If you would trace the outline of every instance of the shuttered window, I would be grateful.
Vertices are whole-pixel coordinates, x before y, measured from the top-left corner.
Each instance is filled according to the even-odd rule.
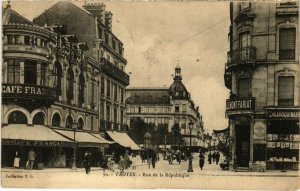
[[[292,76],[282,76],[278,77],[278,105],[281,106],[293,106],[294,104],[294,77]]]
[[[284,29],[280,29],[279,40],[279,59],[282,60],[294,60],[295,58],[295,46],[296,36],[296,32],[295,28],[282,28]]]
[[[250,82],[249,78],[241,78],[240,80],[239,78],[238,85],[238,96],[241,97],[249,97],[250,89]]]

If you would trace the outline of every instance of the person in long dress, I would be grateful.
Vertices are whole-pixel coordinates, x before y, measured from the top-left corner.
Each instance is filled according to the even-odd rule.
[[[15,168],[19,168],[20,166],[19,167],[20,161],[20,155],[18,149],[15,154],[14,162],[14,166]]]
[[[203,169],[205,161],[205,157],[204,157],[203,153],[200,153],[199,158],[199,164],[201,171]]]

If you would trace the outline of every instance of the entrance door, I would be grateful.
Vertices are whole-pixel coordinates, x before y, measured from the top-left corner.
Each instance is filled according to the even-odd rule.
[[[238,166],[243,167],[247,167],[249,166],[250,156],[250,125],[243,125],[239,126],[236,126],[236,154],[237,158]]]

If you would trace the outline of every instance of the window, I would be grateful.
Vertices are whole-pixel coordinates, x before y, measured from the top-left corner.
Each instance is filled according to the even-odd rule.
[[[110,97],[110,81],[107,80],[107,97]]]
[[[57,113],[56,112],[53,116],[52,121],[52,127],[60,127],[61,119],[59,114]]]
[[[109,121],[110,121],[110,107],[108,104],[106,107],[106,120]]]
[[[250,82],[249,78],[240,78],[238,81],[238,96],[241,97],[249,97],[250,91]]]
[[[115,51],[116,47],[116,43],[114,39],[112,41],[112,47]]]
[[[14,44],[14,36],[12,35],[7,35],[8,44]]]
[[[24,39],[24,44],[26,45],[30,45],[30,36],[25,36]]]
[[[91,128],[92,132],[94,129],[94,125],[93,122],[94,124],[94,119],[92,115],[91,118]]]
[[[117,89],[117,85],[115,83],[113,87],[114,87],[114,100],[117,101],[118,95]]]
[[[70,104],[71,104],[71,100],[73,100],[73,89],[74,75],[73,71],[71,67],[69,67],[67,74],[67,87],[66,92],[67,90],[67,103]]]
[[[241,2],[240,6],[240,10],[242,10],[250,8],[250,3],[248,2]]]
[[[24,70],[24,83],[27,84],[37,84],[37,66],[35,61],[31,61],[27,60],[25,63]]]
[[[46,64],[44,63],[42,63],[41,66],[40,70],[41,68],[41,72],[40,85],[46,85]]]
[[[282,60],[295,60],[295,46],[296,36],[296,32],[295,28],[284,28],[279,30],[279,59]]]
[[[124,100],[124,94],[123,90],[124,92],[123,88],[120,88],[121,98],[121,103],[125,102],[124,101],[123,98]]]
[[[103,96],[105,92],[104,93],[105,88],[105,84],[104,77],[101,77],[101,95]]]
[[[85,85],[85,81],[83,73],[82,72],[79,76],[79,99],[78,97],[79,103],[79,105],[81,108],[83,103],[84,105],[84,99]]]
[[[58,96],[61,95],[61,89],[62,79],[61,81],[62,77],[62,70],[61,66],[59,62],[56,62],[54,66],[55,83],[56,91]]]
[[[37,113],[33,118],[33,124],[40,125],[44,125],[45,121],[44,118],[44,114],[41,112]]]
[[[240,34],[239,39],[239,46],[241,49],[244,48],[249,47],[251,43],[250,33],[248,32]]]
[[[8,118],[8,123],[11,124],[27,124],[27,118],[25,114],[23,112],[19,111],[15,111],[11,113]]]
[[[279,76],[278,79],[278,105],[281,106],[293,106],[294,104],[294,77],[292,76]]]
[[[108,45],[108,33],[105,33],[105,41]]]
[[[93,80],[90,84],[91,89],[90,90],[90,96],[89,96],[91,108],[94,109],[95,106],[94,101],[94,96],[95,90],[94,92],[95,88],[95,85]]]
[[[79,118],[78,123],[78,130],[83,130],[84,126],[84,123],[82,118]]]
[[[68,116],[66,122],[66,128],[72,129],[73,121],[72,117],[70,116]]]
[[[138,113],[141,113],[141,107],[138,107]]]
[[[103,32],[102,28],[99,28],[99,38],[102,39],[102,36]]]
[[[183,104],[182,107],[182,112],[186,112],[186,104]]]
[[[17,60],[10,59],[8,62],[8,83],[20,83],[20,62]]]
[[[101,101],[100,106],[100,120],[104,120],[104,102]]]
[[[117,108],[115,106],[114,111],[114,123],[117,123]]]
[[[123,124],[123,119],[124,121],[123,117],[124,118],[123,114],[124,116],[124,111],[123,110],[119,111],[121,112],[120,115],[120,124]]]
[[[179,106],[175,106],[175,112],[179,112]]]

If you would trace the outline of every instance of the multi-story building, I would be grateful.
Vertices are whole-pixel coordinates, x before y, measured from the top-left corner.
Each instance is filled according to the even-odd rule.
[[[105,34],[109,34],[109,44],[95,46],[94,42],[104,43],[95,31],[100,30],[100,24],[95,26],[94,32],[86,30],[98,20],[97,16],[76,6],[69,2],[59,2],[36,19],[34,24],[11,9],[9,4],[3,11],[3,53],[2,76],[2,114],[1,118],[2,132],[2,166],[11,166],[17,150],[21,155],[21,166],[25,165],[29,149],[33,148],[37,154],[37,162],[50,167],[62,167],[71,166],[73,162],[74,143],[77,146],[76,159],[78,166],[82,165],[83,154],[88,149],[93,152],[95,163],[99,162],[100,156],[106,146],[111,143],[100,136],[100,131],[107,130],[121,130],[123,122],[123,110],[125,106],[123,99],[125,86],[129,84],[129,77],[124,71],[126,60],[121,56],[123,51],[121,42],[111,33],[111,25],[101,25],[102,29],[106,30]],[[74,18],[73,13],[83,13],[83,15],[75,15],[84,19],[74,28],[75,21],[63,23],[57,22],[61,19],[53,21],[51,15],[55,18],[65,12],[64,8],[73,10],[66,12],[72,15],[63,15],[64,18],[70,17]],[[105,47],[104,57],[95,58],[93,53],[100,47]],[[114,53],[119,59],[113,63],[106,59]],[[112,39],[118,46],[117,50],[112,48]],[[79,27],[82,33],[74,34]],[[128,138],[124,133],[120,133],[123,137]],[[43,24],[43,19],[47,21]],[[87,37],[82,37],[83,33]]]
[[[200,146],[200,142],[199,139],[203,133],[203,126],[202,117],[191,98],[190,94],[182,82],[181,69],[178,65],[175,69],[174,83],[169,87],[152,88],[150,87],[132,87],[126,89],[126,118],[128,126],[131,127],[135,119],[141,119],[146,124],[153,124],[157,128],[161,128],[165,127],[169,133],[177,128],[183,137],[184,143],[188,147],[190,144],[190,136],[189,123],[193,122],[192,137],[192,146]],[[164,145],[164,142],[159,143]]]
[[[68,30],[75,34],[80,42],[85,42],[89,48],[85,53],[87,60],[94,65],[97,70],[93,68],[87,68],[96,74],[94,76],[88,75],[81,79],[85,81],[91,81],[93,85],[84,87],[89,96],[85,96],[86,102],[85,101],[86,106],[93,108],[99,114],[99,118],[93,118],[94,123],[99,123],[97,127],[100,127],[101,130],[125,130],[124,111],[125,105],[124,100],[125,88],[129,83],[129,76],[125,72],[125,68],[127,61],[123,56],[124,49],[123,44],[114,34],[112,31],[112,13],[108,11],[105,11],[105,5],[102,3],[88,3],[84,4],[83,8],[67,1],[63,1],[57,3],[35,18],[34,23],[43,26],[59,25],[66,26]],[[97,102],[92,101],[93,96],[96,98]]]
[[[229,36],[230,38],[230,49],[225,69],[225,86],[231,90],[231,95],[226,104],[226,115],[229,120],[230,135],[233,137],[230,162],[231,169],[235,161],[239,167],[251,167],[259,162],[268,169],[297,169],[299,161],[299,58],[299,37],[298,2],[267,3],[255,2],[234,2],[230,4],[230,17],[231,23]]]

